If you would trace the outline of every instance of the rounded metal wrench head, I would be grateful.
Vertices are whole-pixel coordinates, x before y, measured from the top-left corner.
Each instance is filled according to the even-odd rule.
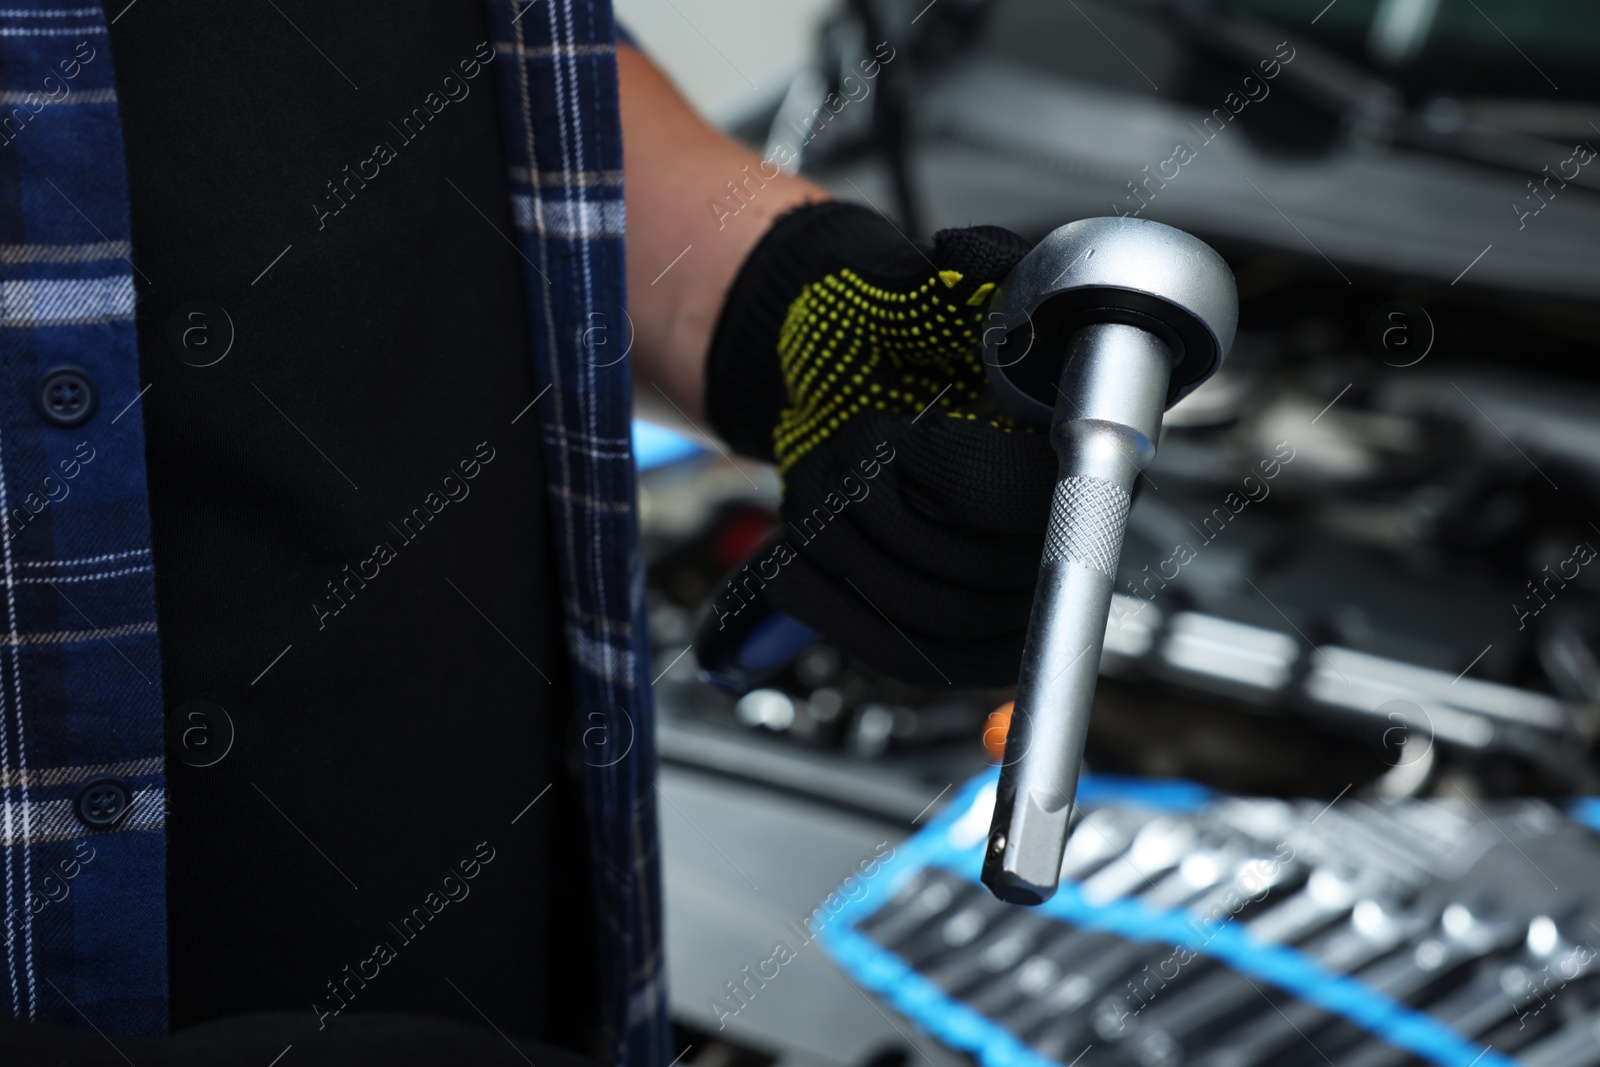
[[[1231,270],[1219,254],[1197,237],[1162,223],[1130,217],[1089,218],[1064,225],[1048,234],[1012,271],[996,291],[984,333],[986,369],[1001,404],[1017,418],[1048,425],[1057,406],[1056,387],[1060,380],[1069,336],[1085,325],[1115,322],[1139,326],[1155,334],[1171,349],[1177,361],[1167,386],[1165,407],[1170,407],[1219,370],[1232,343],[1237,323],[1237,291]]]

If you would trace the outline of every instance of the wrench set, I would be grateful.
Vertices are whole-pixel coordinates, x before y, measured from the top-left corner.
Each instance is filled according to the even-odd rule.
[[[1148,804],[1132,793],[1078,814],[1066,847],[1058,896],[1034,909],[1001,903],[979,881],[994,791],[992,778],[976,785],[901,850],[905,862],[883,882],[889,895],[867,900],[826,938],[839,962],[937,1036],[976,1054],[986,1066],[1251,1067],[1388,1067],[1416,1063],[1585,1067],[1600,1063],[1600,837],[1574,817],[1544,801],[1305,801],[1220,797],[1189,805]]]

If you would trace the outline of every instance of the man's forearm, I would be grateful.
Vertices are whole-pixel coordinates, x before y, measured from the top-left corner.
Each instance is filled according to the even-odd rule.
[[[827,192],[803,179],[777,173],[757,155],[702,121],[650,59],[633,48],[622,46],[618,58],[625,168],[627,281],[634,342],[632,353],[638,375],[660,387],[690,419],[702,419],[705,356],[726,294],[747,254],[778,215],[799,204],[828,198]],[[730,197],[728,183],[732,182],[740,199]]]

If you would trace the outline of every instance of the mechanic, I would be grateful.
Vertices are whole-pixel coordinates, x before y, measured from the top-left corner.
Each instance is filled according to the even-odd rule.
[[[779,465],[787,519],[832,515],[765,586],[774,604],[907,680],[935,685],[1008,684],[1017,670],[1055,461],[1046,441],[993,412],[977,348],[990,293],[1029,244],[994,227],[948,231],[919,248],[880,215],[774,169],[697,118],[645,55],[617,38],[608,3],[367,0],[216,5],[197,0],[24,0],[0,13],[1,293],[0,507],[9,638],[0,655],[0,783],[4,790],[0,1063],[600,1062],[658,1067],[672,1060],[663,976],[649,667],[629,434],[632,379],[741,452]],[[871,462],[875,490],[843,511],[832,505]],[[706,208],[739,182],[739,211]]]

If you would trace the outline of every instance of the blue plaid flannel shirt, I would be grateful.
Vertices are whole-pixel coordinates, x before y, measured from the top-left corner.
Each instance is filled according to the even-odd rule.
[[[164,786],[165,721],[152,570],[125,165],[105,15],[87,0],[21,0],[0,12],[0,559],[5,588],[5,639],[0,651],[0,834],[3,838],[0,1009],[16,1017],[116,1035],[155,1035],[167,1030]],[[539,403],[568,647],[581,734],[599,926],[602,1015],[608,1058],[629,1067],[662,1067],[669,1039],[662,960],[653,745],[631,443],[629,368],[613,356],[630,332],[624,302],[622,165],[613,16],[606,0],[488,0],[506,150],[532,325],[529,353],[545,395]],[[80,367],[99,387],[99,409],[75,429],[54,425],[35,406],[40,383],[59,367]],[[100,775],[117,775],[134,789],[129,811],[112,829],[89,831],[73,812],[79,792]]]

